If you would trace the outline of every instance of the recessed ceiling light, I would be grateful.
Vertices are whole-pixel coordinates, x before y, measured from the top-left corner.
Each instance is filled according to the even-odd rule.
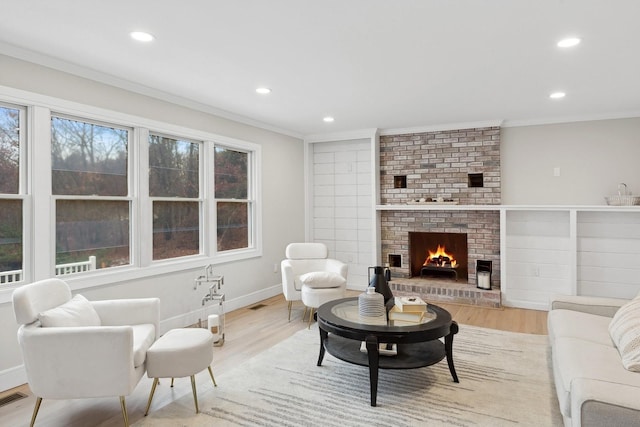
[[[270,89],[266,87],[260,87],[256,89],[256,92],[259,94],[267,94],[271,93],[271,89]]]
[[[552,93],[548,96],[552,99],[560,99],[565,97],[566,95],[566,93],[562,92],[555,92],[553,93]]]
[[[130,33],[131,38],[132,38],[137,41],[144,42],[150,42],[154,40],[154,36],[151,34],[146,32],[136,31],[135,31]]]
[[[334,118],[329,116],[323,118],[323,121],[329,123],[334,121]]]
[[[572,38],[568,38],[561,40],[557,43],[557,46],[560,47],[564,48],[571,47],[578,45],[581,41],[581,39],[573,37]]]

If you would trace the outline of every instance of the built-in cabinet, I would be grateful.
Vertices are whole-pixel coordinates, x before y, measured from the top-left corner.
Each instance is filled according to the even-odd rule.
[[[549,298],[556,293],[579,295],[631,298],[640,292],[640,207],[582,206],[517,206],[497,205],[491,206],[431,205],[378,205],[375,210],[401,210],[405,211],[420,210],[500,210],[501,272],[502,303],[506,306],[547,310]]]

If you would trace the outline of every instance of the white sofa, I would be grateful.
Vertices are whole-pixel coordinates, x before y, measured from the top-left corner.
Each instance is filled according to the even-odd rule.
[[[557,395],[565,426],[640,426],[640,372],[635,372],[625,369],[619,352],[610,335],[609,326],[616,312],[630,300],[577,296],[557,296],[552,298],[548,315],[548,330],[552,353],[552,361],[554,378]]]

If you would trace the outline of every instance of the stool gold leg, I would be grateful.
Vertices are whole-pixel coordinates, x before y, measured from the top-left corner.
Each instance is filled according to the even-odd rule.
[[[305,306],[302,318],[302,321],[304,321],[306,317],[306,315],[308,308],[309,307]]]
[[[159,379],[158,378],[154,378],[151,391],[149,396],[147,406],[145,411],[144,416],[147,416],[149,411],[153,396],[157,385],[159,381]]]
[[[171,384],[170,387],[173,387],[174,385],[174,379],[172,376],[171,380]]]
[[[33,427],[35,423],[35,420],[37,416],[42,400],[42,398],[41,397],[37,397],[37,398],[32,415],[30,426],[31,427]]]
[[[196,388],[195,377],[194,375],[191,375],[191,380],[192,388],[194,399],[195,406],[196,410],[196,414],[199,413],[198,401],[197,396]]]
[[[288,321],[292,320],[291,319],[291,317],[292,303],[294,301],[289,301],[288,304]]]
[[[217,386],[217,385],[213,375],[211,367],[209,365],[208,370],[210,375],[213,383],[216,388]]]
[[[120,396],[120,400],[122,412],[124,420],[124,423],[125,427],[129,427],[129,421],[128,416],[125,399],[125,396]]]
[[[314,308],[310,308],[310,311],[308,325],[308,329],[310,329],[310,326],[312,322],[314,310]]]

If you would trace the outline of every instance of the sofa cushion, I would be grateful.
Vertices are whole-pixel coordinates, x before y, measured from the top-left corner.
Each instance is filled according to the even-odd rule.
[[[134,367],[139,367],[145,362],[147,350],[149,349],[154,342],[155,338],[155,326],[152,324],[140,324],[132,326],[133,330],[133,351]]]
[[[616,313],[610,323],[609,330],[611,337],[621,356],[623,366],[630,371],[640,372],[640,298],[637,297],[621,307]]]
[[[561,412],[565,417],[571,417],[571,402],[570,395],[572,391],[572,381],[577,378],[590,378],[607,382],[623,384],[640,387],[640,375],[626,370],[620,362],[620,356],[615,347],[600,344],[576,338],[562,338],[556,340],[553,347],[553,366],[555,383]]]
[[[608,330],[611,318],[609,317],[570,310],[561,309],[551,310],[548,314],[548,332],[551,343],[558,339],[568,337],[577,338],[612,347],[613,343],[610,337]]]
[[[311,272],[304,274],[300,276],[300,281],[302,284],[312,288],[333,288],[342,286],[346,284],[346,280],[340,274],[332,272],[322,271],[320,272]]]
[[[43,327],[67,327],[100,326],[102,321],[90,302],[82,295],[78,294],[65,303],[59,306],[40,313],[38,317]]]

